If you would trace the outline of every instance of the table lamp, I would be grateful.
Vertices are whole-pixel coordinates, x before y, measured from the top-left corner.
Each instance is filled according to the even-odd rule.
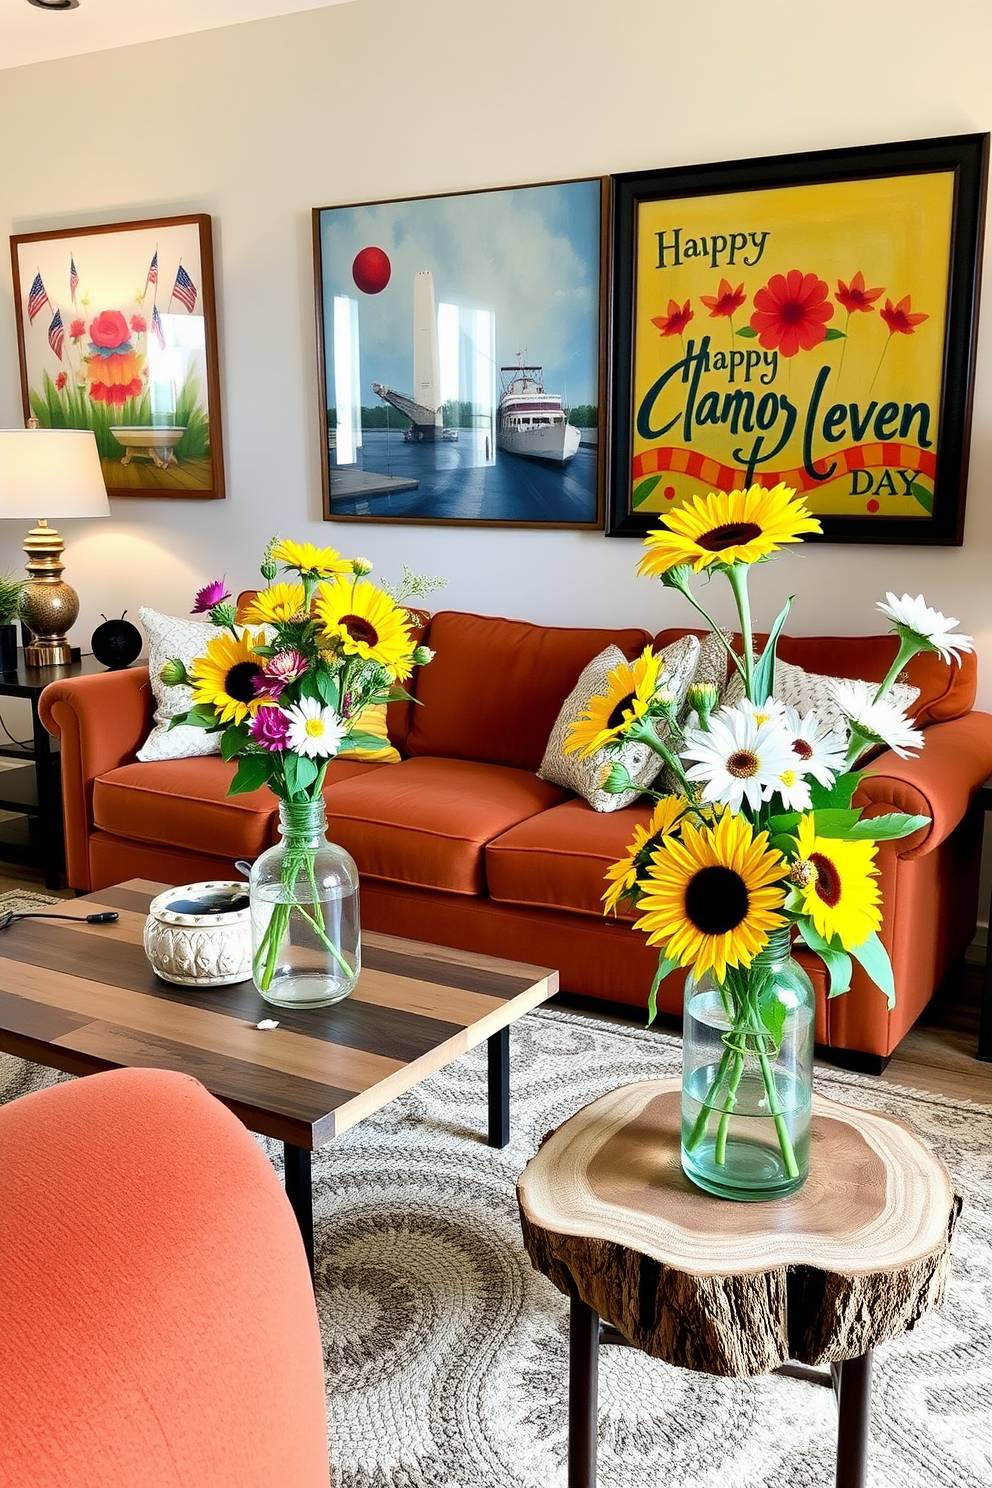
[[[0,430],[0,518],[36,518],[37,522],[24,541],[29,579],[22,592],[19,614],[33,635],[31,643],[24,648],[24,660],[28,666],[43,667],[69,664],[73,654],[65,634],[78,617],[79,603],[75,590],[62,579],[64,543],[59,533],[47,524],[48,515],[55,518],[109,516],[110,510],[94,434],[87,430],[56,430],[31,427],[21,430]]]

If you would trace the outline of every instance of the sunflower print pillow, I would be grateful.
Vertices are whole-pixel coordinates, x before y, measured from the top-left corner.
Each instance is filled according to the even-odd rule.
[[[564,744],[572,724],[587,712],[591,698],[604,698],[608,692],[608,674],[627,660],[617,646],[609,646],[589,662],[563,704],[551,733],[537,776],[543,780],[560,785],[581,795],[596,812],[613,812],[635,801],[641,792],[650,787],[662,769],[662,758],[646,744],[633,741],[624,742],[619,749],[602,749],[585,758],[576,753],[565,753]],[[700,653],[700,643],[697,637],[688,635],[672,643],[659,654],[677,703],[681,705],[695,675]],[[623,764],[640,789],[612,795],[600,788],[600,782],[606,770],[615,763]],[[667,725],[660,718],[655,725],[661,739],[666,737]]]

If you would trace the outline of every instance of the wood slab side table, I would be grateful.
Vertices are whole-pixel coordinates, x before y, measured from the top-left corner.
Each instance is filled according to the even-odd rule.
[[[547,1138],[518,1181],[518,1197],[525,1243],[533,1265],[570,1297],[569,1425],[568,1488],[594,1488],[596,1477],[598,1347],[602,1343],[626,1344],[680,1367],[720,1376],[752,1376],[776,1370],[834,1386],[838,1399],[837,1488],[865,1488],[873,1348],[911,1328],[943,1300],[949,1268],[949,1248],[961,1203],[941,1162],[899,1122],[814,1095],[810,1176],[802,1190],[783,1199],[749,1204],[718,1199],[692,1186],[680,1167],[681,1081],[669,1079],[627,1085],[586,1106]],[[811,1366],[830,1364],[830,1374]]]

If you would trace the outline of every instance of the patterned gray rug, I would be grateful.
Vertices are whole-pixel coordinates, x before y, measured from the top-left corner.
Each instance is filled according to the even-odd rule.
[[[485,1146],[485,1052],[478,1049],[314,1156],[318,1297],[324,1343],[334,1488],[565,1488],[567,1303],[544,1278],[533,1272],[521,1245],[514,1181],[544,1135],[587,1101],[629,1080],[678,1073],[681,1044],[667,1035],[544,1009],[515,1024],[512,1034],[512,1142],[502,1153]],[[945,1161],[966,1201],[953,1252],[953,1277],[944,1311],[876,1353],[869,1484],[874,1488],[990,1488],[992,1468],[992,1108],[933,1098],[820,1066],[816,1086],[835,1099],[889,1113],[909,1124]],[[777,1376],[739,1382],[689,1374],[627,1350],[606,1349],[600,1360],[600,1488],[828,1488],[833,1482],[835,1415],[830,1391]],[[0,1057],[0,1099],[54,1079],[51,1073]]]

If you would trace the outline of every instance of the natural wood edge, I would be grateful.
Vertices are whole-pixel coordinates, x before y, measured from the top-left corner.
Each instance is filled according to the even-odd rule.
[[[807,1266],[782,1266],[741,1275],[703,1276],[673,1268],[616,1242],[563,1234],[532,1224],[520,1204],[524,1243],[533,1265],[567,1296],[577,1291],[582,1299],[642,1351],[676,1366],[720,1376],[743,1377],[771,1372],[790,1358],[813,1366],[855,1357],[915,1326],[925,1314],[941,1305],[949,1275],[949,1246],[963,1201],[955,1194],[944,1244],[910,1265],[889,1272],[843,1275]]]

